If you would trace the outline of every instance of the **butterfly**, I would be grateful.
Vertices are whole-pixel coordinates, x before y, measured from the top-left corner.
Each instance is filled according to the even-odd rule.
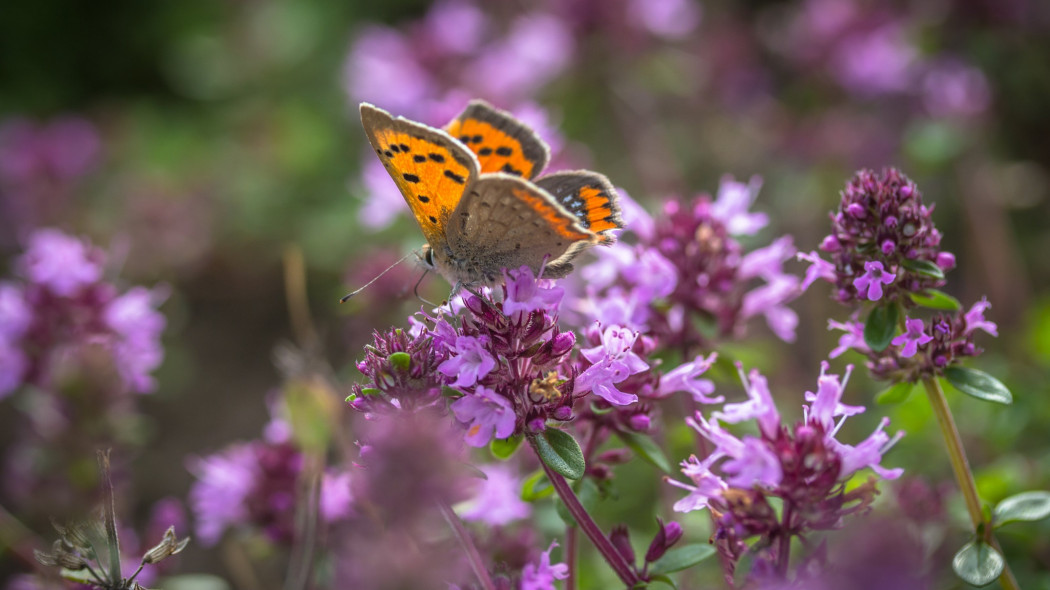
[[[397,116],[364,102],[360,107],[362,123],[369,141],[409,205],[428,243],[420,255],[424,265],[438,272],[455,286],[494,286],[503,281],[502,270],[527,266],[545,278],[560,278],[572,271],[572,260],[591,245],[610,245],[616,241],[610,230],[622,227],[617,193],[605,176],[591,171],[556,172],[533,180],[549,161],[549,147],[535,132],[515,117],[480,100],[474,100],[442,130]]]

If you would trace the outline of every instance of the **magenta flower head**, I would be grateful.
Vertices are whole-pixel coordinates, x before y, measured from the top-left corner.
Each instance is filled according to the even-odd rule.
[[[624,381],[630,376],[646,370],[650,367],[632,349],[638,334],[627,329],[616,326],[609,326],[602,333],[600,346],[583,350],[582,354],[592,365],[588,367],[577,377],[576,386],[579,391],[590,391],[613,405],[624,405],[637,401],[639,396],[620,391],[615,385]]]
[[[353,409],[370,413],[383,411],[414,410],[435,406],[442,400],[441,392],[448,379],[439,369],[450,355],[447,347],[436,344],[439,335],[423,326],[415,337],[400,329],[391,329],[384,333],[374,332],[372,345],[366,347],[366,358],[358,364],[358,369],[369,378],[370,382],[364,386],[357,384],[351,386],[351,394],[347,399]],[[474,366],[475,376],[479,367]]]
[[[984,318],[984,312],[991,306],[984,298],[973,305],[969,310],[937,314],[927,320],[912,318],[906,320],[906,330],[891,341],[891,346],[880,352],[871,351],[862,341],[853,343],[853,347],[868,357],[867,365],[874,378],[893,382],[916,382],[924,378],[944,375],[946,369],[955,365],[965,358],[979,356],[984,351],[974,343],[978,330],[997,336],[997,324]]]
[[[25,383],[32,383],[47,390],[58,390],[71,367],[90,369],[98,350],[104,350],[118,377],[121,391],[148,393],[156,387],[151,375],[164,358],[161,337],[166,321],[156,308],[164,299],[163,289],[133,288],[124,293],[103,278],[104,252],[85,241],[53,229],[40,229],[29,235],[27,251],[14,263],[23,281],[0,283],[0,397]]]
[[[792,342],[799,318],[787,305],[802,293],[800,278],[784,271],[784,263],[796,254],[791,237],[784,236],[756,249],[747,250],[737,237],[753,235],[768,223],[768,215],[749,211],[762,184],[757,177],[746,184],[724,177],[716,197],[704,193],[691,200],[676,198],[665,201],[661,214],[651,217],[622,194],[628,231],[639,237],[635,246],[623,240],[599,253],[599,262],[582,268],[580,274],[587,279],[587,292],[580,297],[584,320],[621,325],[652,335],[665,346],[693,353],[711,347],[717,340],[743,337],[749,319],[762,316],[778,338]],[[697,325],[711,325],[713,329],[702,334]]]
[[[842,192],[839,209],[831,215],[833,231],[821,242],[820,249],[831,257],[830,264],[813,253],[799,256],[813,265],[807,274],[806,285],[819,277],[836,284],[835,298],[846,305],[861,301],[885,300],[891,303],[900,302],[907,306],[914,305],[906,295],[944,285],[943,272],[954,268],[955,256],[940,249],[941,235],[932,221],[933,207],[926,207],[917,186],[899,171],[891,168],[877,174],[869,170],[858,171]]]
[[[694,456],[682,462],[682,471],[692,483],[668,482],[689,492],[673,509],[684,512],[710,507],[716,519],[715,546],[733,564],[750,548],[759,548],[755,558],[769,566],[777,562],[777,548],[794,536],[804,536],[810,531],[838,528],[845,516],[866,510],[875,496],[874,480],[848,492],[845,485],[854,472],[867,466],[884,479],[898,478],[902,470],[881,467],[882,455],[897,441],[884,433],[885,418],[869,438],[854,447],[835,439],[843,419],[864,411],[864,407],[844,405],[841,401],[851,366],[842,380],[830,373],[824,363],[816,392],[805,393],[804,420],[792,426],[783,424],[764,378],[755,371],[741,377],[750,398],[747,402],[726,404],[721,412],[713,412],[709,421],[700,413],[686,421],[715,447],[703,461]],[[723,428],[721,422],[736,423],[756,419],[759,435],[739,438]],[[783,513],[793,515],[790,523],[781,519],[771,500],[783,504]]]

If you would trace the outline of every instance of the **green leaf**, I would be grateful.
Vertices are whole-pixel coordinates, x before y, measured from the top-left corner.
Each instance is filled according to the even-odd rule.
[[[666,585],[676,589],[677,590],[677,586],[672,579],[668,576],[660,574],[662,575],[651,575],[650,582],[658,582]]]
[[[651,437],[640,433],[618,431],[617,434],[628,447],[640,457],[665,473],[671,473],[671,468],[670,461],[663,452],[661,448],[655,443]]]
[[[1012,395],[1008,388],[995,378],[985,372],[970,368],[956,366],[945,369],[945,376],[951,385],[963,393],[979,399],[1007,405],[1012,403]]]
[[[913,272],[929,277],[937,279],[943,279],[944,275],[942,269],[933,262],[919,259],[906,259],[902,262],[901,266]]]
[[[404,352],[395,352],[389,355],[388,359],[393,367],[403,372],[408,370],[410,366],[411,358],[409,354]]]
[[[924,307],[937,310],[954,311],[961,309],[961,303],[955,298],[941,291],[934,289],[928,289],[920,293],[914,293],[910,294],[911,300],[918,305]]]
[[[522,435],[517,435],[504,439],[493,439],[490,443],[490,451],[497,459],[504,460],[509,459],[519,447],[524,438]]]
[[[703,543],[697,543],[674,548],[669,551],[652,565],[650,571],[655,574],[667,574],[683,570],[693,566],[708,558],[716,552],[715,548],[709,544]]]
[[[864,338],[869,348],[876,352],[880,352],[886,348],[897,333],[898,309],[894,303],[874,308],[868,317],[864,330]]]
[[[65,580],[93,587],[99,587],[95,577],[91,575],[90,571],[86,569],[74,570],[65,568],[61,568],[60,573],[61,577]]]
[[[998,579],[1005,567],[1004,557],[992,547],[980,541],[967,543],[954,557],[952,561],[952,567],[957,576],[967,583],[976,586],[983,586],[989,584]]]
[[[555,491],[543,470],[538,470],[523,481],[520,497],[523,501],[532,502],[551,496]]]
[[[573,490],[581,504],[587,512],[592,512],[600,499],[600,491],[596,483],[591,479],[584,479],[574,483],[572,486]],[[556,504],[556,510],[560,518],[569,526],[573,527],[577,526],[575,519],[569,512],[566,506],[560,499]]]
[[[902,403],[910,396],[916,384],[909,382],[900,382],[884,390],[878,394],[875,399],[876,403],[882,405],[888,405]]]
[[[534,448],[542,461],[554,471],[570,479],[578,479],[584,476],[586,465],[580,446],[572,436],[564,431],[548,427],[541,435],[531,437]]]
[[[1025,492],[1007,498],[998,503],[994,510],[994,522],[996,527],[1012,522],[1023,521],[1038,521],[1050,516],[1050,491],[1037,490]]]

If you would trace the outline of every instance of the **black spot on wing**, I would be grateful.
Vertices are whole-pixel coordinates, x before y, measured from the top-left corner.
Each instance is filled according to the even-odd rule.
[[[401,174],[405,180],[412,183],[416,183],[420,182],[420,177],[414,174],[406,173]]]
[[[509,147],[505,146],[501,146],[495,150],[495,154],[502,156],[509,156],[513,154],[513,149]]]
[[[439,163],[444,163],[446,159],[442,154],[433,153],[428,154],[428,158],[432,161]]]
[[[448,178],[461,185],[465,183],[465,178],[455,173],[450,170],[446,169],[444,172],[444,176]]]
[[[425,156],[417,154],[413,156],[413,158],[414,162],[419,163],[425,162],[427,158]]]
[[[419,195],[417,197],[420,202],[424,203],[428,203],[430,200],[429,196]]]
[[[501,169],[501,171],[514,175],[519,176],[523,176],[523,172],[515,168],[508,163],[506,163]]]
[[[488,156],[492,154],[493,152],[492,148],[487,147],[483,147],[477,152],[481,156]]]

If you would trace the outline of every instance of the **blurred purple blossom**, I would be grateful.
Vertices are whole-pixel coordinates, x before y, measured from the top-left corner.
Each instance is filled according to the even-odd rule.
[[[151,392],[155,386],[150,373],[158,367],[163,357],[161,338],[166,319],[155,308],[163,299],[159,292],[136,286],[122,294],[101,276],[106,254],[85,241],[50,228],[36,230],[29,236],[27,250],[13,265],[25,279],[24,284],[0,282],[0,396],[27,381],[46,388],[60,383],[64,373],[83,361],[88,368],[96,350],[105,350],[117,371],[124,389],[141,393]]]
[[[945,58],[929,64],[922,78],[922,100],[927,111],[935,117],[970,116],[978,115],[987,110],[991,102],[991,90],[987,79],[981,70],[957,59]]]
[[[554,581],[567,578],[569,571],[569,566],[563,563],[551,564],[551,558],[550,554],[559,543],[553,540],[547,550],[541,554],[539,564],[528,563],[523,570],[520,590],[555,590]]]
[[[103,254],[98,250],[91,247],[82,240],[65,234],[58,230],[47,228],[36,231],[30,235],[25,253],[19,263],[21,273],[30,281],[48,289],[60,297],[70,297],[84,286],[92,284],[99,280],[102,275]]]
[[[458,509],[459,515],[465,520],[479,522],[494,526],[502,526],[514,521],[525,518],[531,514],[531,505],[521,500],[521,480],[508,465],[498,464],[489,464],[479,468],[485,473],[486,479],[479,481],[474,496]]]

